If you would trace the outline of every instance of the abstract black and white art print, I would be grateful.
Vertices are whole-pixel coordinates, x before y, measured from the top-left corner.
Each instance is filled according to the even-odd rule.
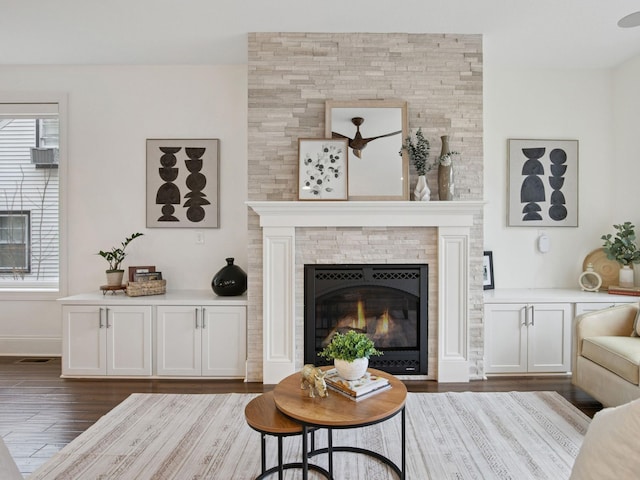
[[[147,206],[147,227],[182,228],[219,228],[219,139],[148,139],[146,144],[147,182],[146,200]]]
[[[578,227],[578,140],[542,140],[508,139],[509,188],[508,199],[508,225],[542,227],[557,226]]]

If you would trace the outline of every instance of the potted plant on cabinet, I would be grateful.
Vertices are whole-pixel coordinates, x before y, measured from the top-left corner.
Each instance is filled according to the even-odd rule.
[[[125,241],[118,247],[114,247],[110,250],[106,251],[101,250],[97,253],[108,261],[109,267],[106,271],[107,277],[107,284],[110,286],[118,286],[122,285],[122,281],[124,270],[120,269],[120,265],[126,256],[125,249],[135,238],[144,235],[140,232],[131,234],[131,236],[125,238]]]
[[[637,246],[634,225],[629,222],[624,222],[623,224],[613,225],[617,232],[614,238],[611,234],[604,235],[600,238],[604,241],[603,247],[608,259],[617,261],[621,266],[619,277],[619,285],[623,287],[634,287],[634,278],[632,264],[640,262],[640,251]]]
[[[415,134],[415,141],[409,136],[407,136],[399,153],[402,155],[402,150],[406,150],[415,168],[418,175],[418,180],[414,192],[414,199],[420,201],[430,201],[430,191],[426,179],[426,174],[434,167],[435,163],[429,163],[430,147],[430,143],[424,136],[420,127]]]
[[[374,343],[366,334],[358,332],[354,330],[350,330],[344,334],[336,332],[331,341],[319,354],[321,357],[334,360],[334,365],[341,377],[347,380],[356,380],[362,377],[367,371],[370,356],[382,355],[382,353],[376,349]]]

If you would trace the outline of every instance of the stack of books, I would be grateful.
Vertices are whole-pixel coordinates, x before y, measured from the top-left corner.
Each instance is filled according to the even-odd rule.
[[[613,285],[608,287],[608,293],[610,294],[621,295],[640,296],[640,288],[636,287],[631,287],[613,286]]]
[[[325,382],[330,389],[347,397],[355,401],[363,399],[391,388],[389,381],[385,378],[367,372],[364,376],[357,380],[346,380],[340,377],[336,369],[332,369],[327,371],[325,378]]]

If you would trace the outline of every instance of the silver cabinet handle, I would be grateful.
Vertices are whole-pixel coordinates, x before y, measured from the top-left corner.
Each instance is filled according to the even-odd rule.
[[[201,320],[202,328],[204,329],[206,328],[205,317],[205,307],[202,307],[201,312],[202,316]]]
[[[103,328],[104,326],[102,320],[103,316],[103,312],[104,308],[103,307],[99,307],[99,328]]]

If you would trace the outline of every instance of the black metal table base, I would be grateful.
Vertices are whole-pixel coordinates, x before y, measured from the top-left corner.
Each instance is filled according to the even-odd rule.
[[[406,456],[406,427],[405,406],[400,410],[401,416],[401,466],[399,466],[390,459],[379,453],[366,449],[358,447],[342,446],[333,446],[333,428],[321,427],[327,429],[327,439],[328,447],[315,450],[315,438],[312,434],[312,443],[311,450],[308,450],[307,439],[307,433],[311,431],[309,426],[303,424],[302,447],[303,457],[302,466],[303,480],[308,480],[308,469],[316,470],[317,465],[308,463],[308,458],[321,454],[328,454],[328,474],[327,478],[333,479],[333,452],[347,452],[363,454],[375,458],[390,467],[396,474],[400,480],[405,480]],[[358,428],[364,425],[357,427],[347,427],[344,429],[353,428]],[[389,417],[381,421],[387,420],[392,417]],[[380,423],[380,421],[372,423]]]
[[[290,469],[300,469],[313,470],[325,476],[327,479],[332,480],[332,475],[325,468],[313,464],[309,464],[305,467],[303,462],[283,463],[283,459],[282,438],[288,436],[292,436],[292,434],[283,434],[281,435],[270,433],[261,432],[261,474],[254,480],[261,480],[277,472],[279,480],[282,480],[284,471]],[[278,458],[277,465],[268,469],[266,467],[266,435],[277,437],[278,445]],[[311,451],[304,457],[311,457],[319,454],[315,449],[315,429],[308,431],[311,435]],[[306,433],[305,438],[306,441]]]

